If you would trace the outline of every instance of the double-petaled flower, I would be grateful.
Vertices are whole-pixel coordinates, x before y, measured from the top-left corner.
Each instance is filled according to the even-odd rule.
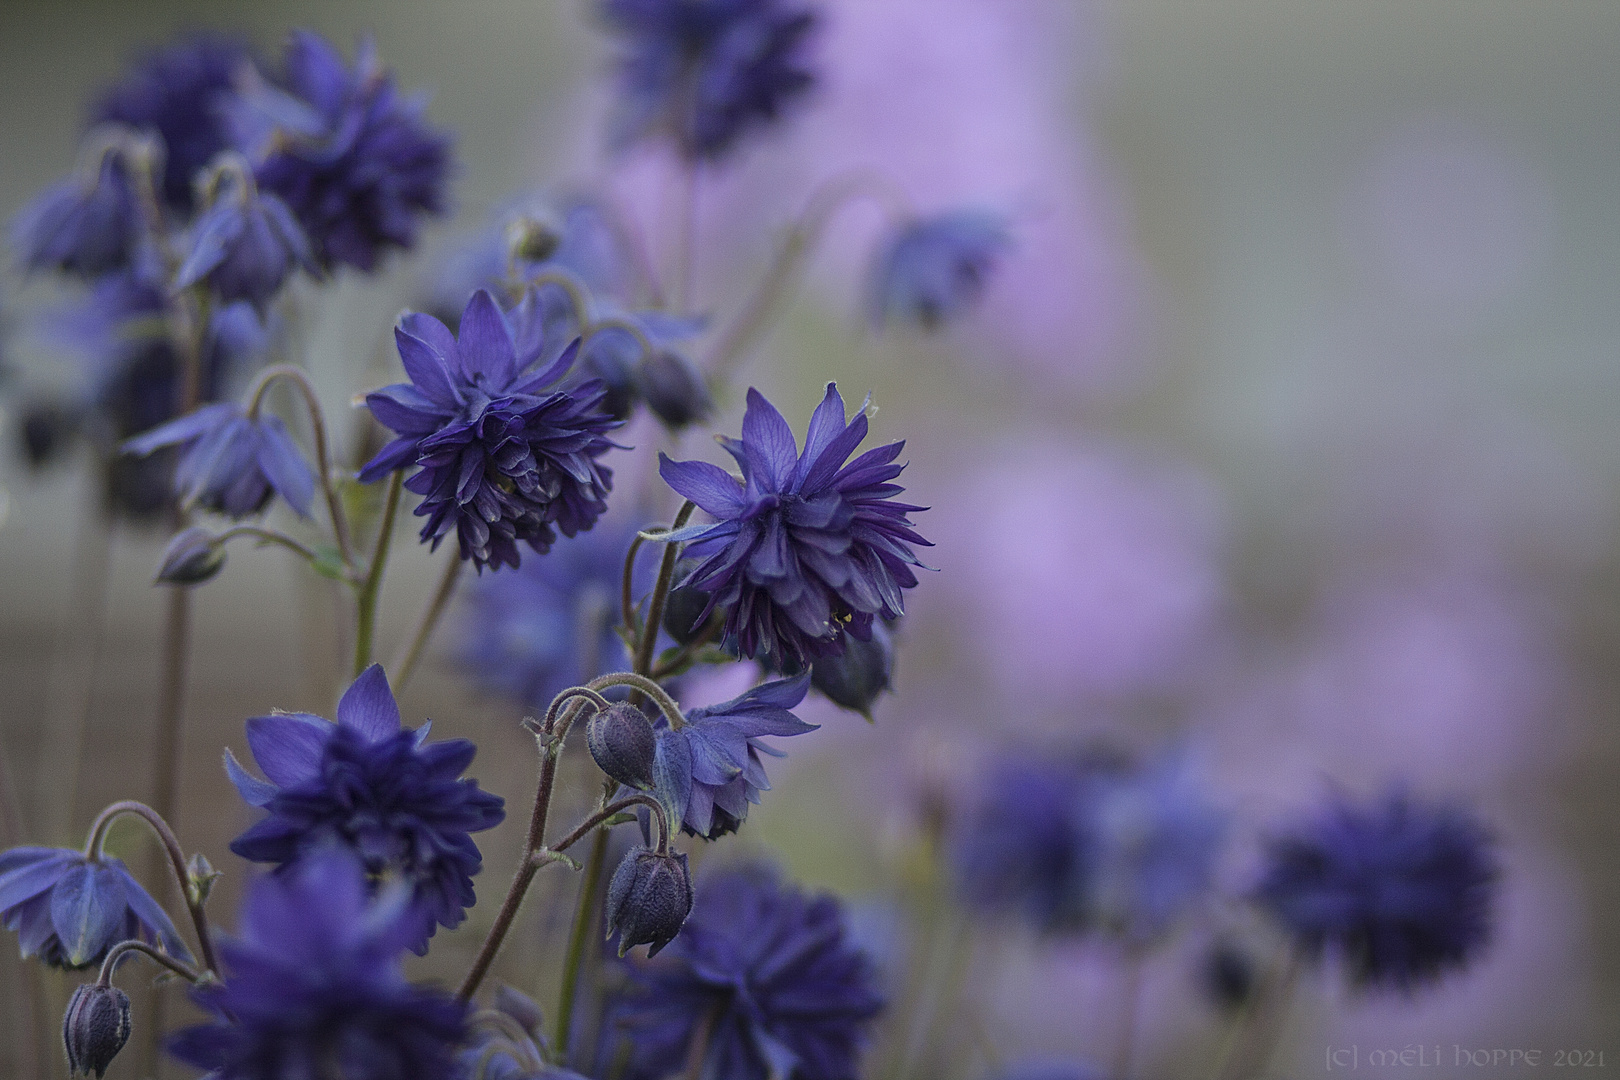
[[[370,483],[397,469],[416,467],[405,488],[424,497],[415,514],[427,518],[420,537],[434,546],[454,530],[462,556],[480,567],[519,566],[519,541],[544,554],[560,532],[569,537],[592,526],[605,509],[612,473],[597,460],[615,445],[605,436],[617,423],[600,408],[604,390],[597,380],[547,390],[569,372],[579,349],[570,346],[551,364],[529,371],[544,347],[539,307],[531,291],[513,312],[510,322],[487,290],[478,290],[468,302],[456,336],[429,314],[405,314],[394,334],[410,382],[392,385],[367,395],[367,404],[376,419],[399,434],[361,470],[360,480]]]

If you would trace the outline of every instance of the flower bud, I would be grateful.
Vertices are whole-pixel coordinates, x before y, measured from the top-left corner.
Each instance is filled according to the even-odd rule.
[[[71,1076],[101,1076],[125,1044],[131,1031],[131,1008],[128,996],[116,986],[96,984],[81,984],[72,994],[64,1016],[63,1038]]]
[[[597,712],[587,724],[587,741],[591,754],[598,765],[609,777],[631,788],[646,790],[653,786],[653,763],[656,750],[656,741],[652,725],[641,711],[627,704],[618,703]]]
[[[554,254],[562,241],[562,231],[556,222],[526,215],[514,219],[506,226],[505,237],[509,252],[517,259],[534,262],[544,262]]]
[[[707,417],[713,408],[713,401],[701,375],[685,357],[669,349],[661,349],[642,359],[636,370],[637,380],[643,397],[657,417],[671,429],[678,429]]]
[[[685,853],[662,854],[644,847],[635,847],[627,854],[615,872],[609,886],[606,907],[608,935],[620,933],[619,956],[623,955],[637,944],[649,944],[648,957],[656,956],[679,932],[691,910],[693,894]]]
[[[680,645],[686,645],[693,641],[701,630],[700,618],[709,604],[710,594],[694,587],[684,586],[672,589],[668,596],[662,621],[665,632]],[[678,564],[677,576],[682,572]],[[697,560],[692,560],[691,565],[697,565]]]
[[[812,686],[839,706],[862,714],[871,720],[870,709],[877,697],[891,687],[895,652],[892,634],[882,620],[875,620],[871,629],[871,639],[865,642],[846,634],[844,652],[837,657],[817,658],[812,662]]]
[[[156,576],[156,582],[177,585],[188,585],[202,582],[217,574],[225,562],[225,548],[203,527],[193,526],[176,533],[167,546],[162,563]]]

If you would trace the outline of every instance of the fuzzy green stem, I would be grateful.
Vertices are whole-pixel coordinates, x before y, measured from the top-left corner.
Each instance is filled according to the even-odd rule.
[[[315,562],[318,557],[315,551],[298,541],[278,531],[258,526],[248,525],[235,525],[214,538],[213,545],[217,546],[237,537],[251,537],[264,543],[278,545],[298,555],[308,562]]]
[[[644,676],[650,673],[657,638],[673,577],[674,566],[678,556],[678,544],[666,544],[653,592],[649,602],[647,618],[637,642],[634,666],[634,672]],[[680,509],[669,531],[673,532],[680,529],[688,522],[696,507],[692,501],[686,500]]]
[[[357,612],[354,677],[358,677],[371,662],[378,595],[387,559],[403,482],[403,471],[395,471],[389,481],[384,510],[368,571],[357,597]]]
[[[104,987],[111,985],[111,979],[115,969],[124,957],[131,953],[137,953],[193,983],[201,982],[205,975],[180,961],[138,939],[130,939],[118,943],[109,950],[100,969],[97,984]]]
[[[637,672],[618,672],[599,677],[587,684],[589,689],[599,691],[615,686],[629,686],[644,694],[658,705],[673,730],[678,730],[685,725],[685,719],[677,703],[660,685],[645,675]]]

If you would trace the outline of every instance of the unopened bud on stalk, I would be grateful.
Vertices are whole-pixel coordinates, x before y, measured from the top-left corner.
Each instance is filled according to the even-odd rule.
[[[73,993],[64,1015],[63,1038],[70,1075],[102,1077],[109,1065],[126,1043],[131,1030],[131,1008],[128,996],[118,987],[97,983],[80,985]]]

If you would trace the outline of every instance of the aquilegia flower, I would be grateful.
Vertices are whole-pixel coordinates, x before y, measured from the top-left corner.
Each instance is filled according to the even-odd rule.
[[[544,390],[568,373],[579,350],[571,348],[539,371],[527,371],[544,344],[532,290],[508,319],[487,290],[478,290],[465,307],[457,337],[433,317],[415,312],[403,317],[394,334],[410,383],[389,385],[366,396],[374,417],[399,434],[361,470],[360,481],[370,483],[397,469],[418,466],[405,488],[424,497],[415,514],[428,518],[419,536],[434,546],[455,529],[462,557],[479,567],[519,566],[519,540],[543,555],[561,532],[568,537],[591,527],[605,509],[612,473],[596,460],[614,446],[604,435],[617,424],[599,408],[604,388],[594,379],[566,389]]]
[[[869,304],[873,321],[880,325],[894,321],[905,321],[932,330],[956,317],[979,300],[996,262],[1011,244],[1005,221],[999,215],[978,211],[954,211],[912,221],[896,232],[876,253],[870,275]]]
[[[381,665],[372,665],[351,685],[338,704],[336,724],[306,713],[276,713],[247,720],[247,740],[269,784],[246,773],[227,750],[226,769],[245,801],[269,813],[230,844],[232,852],[245,859],[287,866],[334,842],[356,853],[373,880],[401,879],[412,888],[412,908],[419,916],[410,947],[423,953],[437,925],[455,928],[475,901],[472,878],[481,868],[481,856],[470,834],[493,827],[504,818],[503,800],[460,776],[477,751],[468,739],[426,742],[428,726],[406,730]]]
[[[791,1077],[797,1080],[853,1080],[867,1027],[884,1006],[870,962],[852,945],[841,905],[830,895],[810,896],[782,882],[766,867],[749,866],[710,876],[700,888],[690,919],[659,960],[634,969],[634,987],[615,1012],[634,1049],[634,1064],[646,1075],[662,1075],[682,1059],[699,1025],[708,1025],[708,1049],[697,1076],[744,1080]]]
[[[1224,816],[1210,805],[1186,760],[1174,754],[1150,765],[1133,767],[1108,759],[1052,760],[1009,758],[992,768],[980,803],[965,821],[955,849],[960,880],[968,899],[983,908],[1020,910],[1039,930],[1097,932],[1143,942],[1158,936],[1209,889],[1226,824]]]
[[[266,413],[251,419],[235,402],[207,405],[124,443],[124,451],[143,456],[165,446],[179,446],[182,453],[174,474],[175,491],[184,506],[195,505],[236,518],[261,512],[277,492],[301,515],[307,518],[314,490],[315,478],[280,418]]]
[[[129,165],[123,148],[111,143],[101,146],[91,161],[83,163],[73,174],[43,191],[19,213],[12,225],[12,245],[20,252],[23,265],[32,270],[53,269],[91,279],[129,266],[140,243],[141,218]]]
[[[784,0],[602,0],[604,20],[620,35],[625,47],[620,63],[619,138],[629,142],[659,130],[672,136],[685,157],[715,160],[725,155],[745,132],[774,123],[815,82],[804,54],[816,20],[811,8]]]
[[[171,955],[189,962],[191,956],[166,913],[117,859],[105,855],[94,861],[78,850],[41,847],[17,847],[0,854],[0,924],[18,933],[22,958],[38,957],[41,962],[55,968],[79,969],[100,963],[114,943],[137,938],[162,948]]]
[[[243,906],[240,936],[220,942],[225,982],[207,984],[191,992],[194,1000],[216,1019],[179,1031],[167,1043],[171,1055],[219,1080],[290,1080],[294,1078],[341,1077],[345,1080],[438,1080],[456,1075],[457,1049],[465,1036],[467,1005],[440,990],[406,982],[399,961],[421,921],[401,890],[387,888],[373,901],[361,864],[345,851],[329,847],[286,874],[262,877],[253,882]]]
[[[256,169],[259,187],[280,197],[292,210],[305,230],[318,261],[326,268],[345,263],[369,273],[388,248],[414,246],[419,216],[445,212],[445,186],[452,166],[449,139],[423,124],[424,99],[400,96],[389,73],[379,63],[372,40],[362,40],[352,69],[334,46],[311,32],[294,32],[286,46],[281,90],[261,83],[247,92],[235,112],[239,139],[265,156]]]
[[[770,657],[777,665],[841,653],[846,632],[865,641],[875,618],[897,619],[905,610],[900,590],[916,586],[914,544],[929,546],[904,515],[926,508],[892,501],[903,489],[891,482],[905,466],[892,464],[905,445],[901,441],[870,450],[845,466],[844,462],[865,437],[869,423],[863,409],[846,425],[843,400],[832,383],[811,419],[802,455],[782,414],[751,388],[740,440],[721,440],[741,468],[741,480],[704,461],[675,462],[660,454],[660,471],[667,484],[718,520],[711,526],[693,526],[665,539],[689,542],[685,554],[703,559],[679,584],[709,592],[711,602],[698,623],[717,605],[725,612],[725,636],[745,657]]]
[[[231,133],[225,110],[238,71],[253,64],[251,53],[243,41],[216,34],[195,32],[139,58],[120,81],[108,87],[91,110],[93,122],[115,123],[158,136],[165,149],[161,194],[168,206],[185,215],[193,205],[193,178],[221,151],[231,148]]]
[[[1370,805],[1358,805],[1338,797],[1308,823],[1272,841],[1256,899],[1290,932],[1306,956],[1333,955],[1344,964],[1353,983],[1367,988],[1409,991],[1471,961],[1488,939],[1498,871],[1488,831],[1474,816],[1454,807],[1421,805],[1397,788]]]
[[[218,175],[212,203],[199,215],[192,228],[189,248],[176,276],[175,288],[186,288],[204,279],[224,302],[248,301],[262,312],[290,275],[300,266],[313,274],[316,270],[305,235],[285,204],[277,196],[260,192],[249,174],[227,168]]]
[[[803,700],[810,682],[807,675],[760,684],[729,702],[689,710],[679,731],[670,730],[667,719],[659,718],[654,773],[656,794],[670,812],[672,830],[678,818],[685,831],[711,840],[736,830],[746,816],[749,803],[758,804],[761,792],[770,786],[758,754],[784,756],[759,740],[763,736],[790,736],[815,730],[817,726],[801,721],[789,711]]]

